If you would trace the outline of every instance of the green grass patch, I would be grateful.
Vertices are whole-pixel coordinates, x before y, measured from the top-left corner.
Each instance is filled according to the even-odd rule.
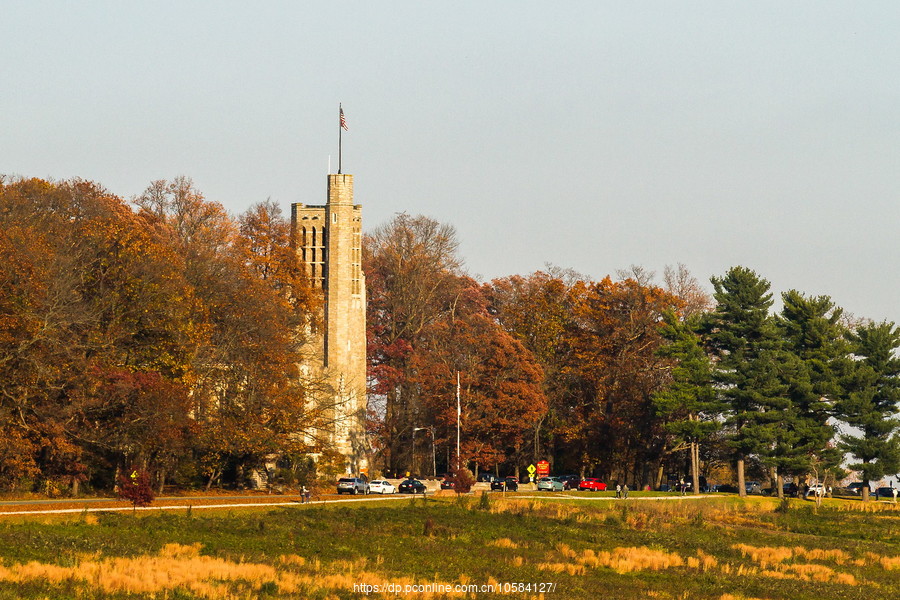
[[[297,506],[278,510],[83,514],[69,519],[0,521],[0,598],[317,598],[359,598],[367,596],[353,585],[396,585],[398,593],[370,597],[417,597],[403,590],[437,583],[448,587],[548,583],[555,587],[545,598],[595,598],[598,592],[620,598],[739,598],[794,599],[900,597],[900,510],[884,503],[876,508],[832,500],[819,508],[802,500],[784,504],[775,499],[726,497],[696,500],[598,502],[585,498],[503,496],[493,494],[471,498],[446,497],[387,502]],[[504,594],[483,591],[454,594],[435,593],[429,597],[539,597],[525,589]]]

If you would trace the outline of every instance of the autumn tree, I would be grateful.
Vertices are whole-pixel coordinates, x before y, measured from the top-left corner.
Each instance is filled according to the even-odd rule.
[[[565,438],[589,469],[601,468],[608,474],[615,465],[622,479],[642,484],[650,479],[650,465],[657,462],[664,450],[660,445],[659,422],[653,418],[652,396],[666,384],[669,376],[665,359],[659,356],[658,350],[662,342],[660,322],[665,311],[677,307],[679,300],[659,288],[643,285],[631,278],[618,283],[607,278],[592,284],[578,283],[571,289],[572,319],[567,332],[565,374],[572,382],[567,388],[568,420]]]
[[[546,412],[547,402],[542,389],[543,373],[530,351],[502,328],[490,314],[484,288],[466,277],[460,281],[461,290],[452,312],[424,328],[419,342],[413,351],[411,363],[413,376],[411,382],[420,390],[422,414],[426,422],[436,424],[438,428],[437,440],[453,446],[455,441],[457,411],[456,394],[456,373],[460,375],[462,408],[462,455],[466,463],[475,463],[476,470],[506,464],[517,473],[529,448],[529,437],[534,425]]]
[[[490,301],[488,309],[503,329],[521,341],[532,354],[544,372],[543,386],[544,394],[548,399],[548,411],[535,422],[532,440],[530,458],[533,463],[544,458],[543,439],[547,434],[561,426],[566,413],[564,400],[570,379],[565,369],[565,340],[571,318],[571,305],[570,288],[575,282],[584,279],[580,275],[551,268],[547,272],[539,271],[527,276],[516,275],[493,280],[487,292]]]
[[[460,291],[459,272],[462,264],[457,255],[458,242],[453,228],[426,217],[400,214],[364,238],[364,267],[367,285],[368,370],[370,402],[369,431],[376,442],[378,454],[388,472],[396,474],[411,465],[411,444],[421,406],[421,397],[418,389],[410,383],[413,375],[411,368],[412,353],[419,342],[424,329],[452,311]]]
[[[69,481],[76,491],[79,482],[92,475],[88,463],[101,468],[105,460],[117,461],[123,456],[108,456],[83,432],[86,410],[100,400],[92,374],[123,368],[133,372],[161,373],[174,381],[187,377],[193,346],[192,326],[180,301],[191,294],[180,274],[178,258],[148,232],[143,221],[121,201],[98,186],[78,180],[56,183],[33,179],[9,182],[0,189],[4,261],[16,270],[3,279],[4,297],[11,301],[5,322],[1,369],[3,426],[9,436],[22,442],[16,455],[19,477],[38,472],[47,486]]]
[[[156,181],[135,201],[154,222],[159,236],[168,240],[184,260],[184,275],[193,288],[196,301],[191,305],[192,315],[205,335],[192,358],[194,411],[200,424],[198,443],[209,485],[227,475],[240,484],[252,469],[260,468],[268,456],[282,452],[301,452],[307,449],[304,433],[318,430],[299,373],[305,333],[313,323],[316,300],[305,281],[295,256],[290,251],[289,226],[271,202],[254,206],[238,221],[230,217],[220,204],[206,200],[189,179],[180,177],[170,182]]]

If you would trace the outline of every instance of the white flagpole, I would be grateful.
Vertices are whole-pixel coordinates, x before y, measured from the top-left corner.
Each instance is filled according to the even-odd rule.
[[[459,471],[460,465],[460,431],[461,411],[460,388],[460,378],[459,371],[457,371],[457,471]]]

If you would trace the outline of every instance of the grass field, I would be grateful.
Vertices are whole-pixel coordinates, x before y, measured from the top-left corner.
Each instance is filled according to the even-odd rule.
[[[830,499],[817,511],[811,502],[795,500],[786,508],[775,499],[731,497],[681,501],[663,501],[634,497],[624,501],[523,497],[492,495],[488,497],[450,497],[338,505],[310,505],[274,510],[177,513],[85,513],[76,518],[6,518],[0,522],[0,598],[156,599],[333,598],[569,598],[778,599],[900,598],[900,508],[894,505]],[[364,593],[380,585],[389,591]]]

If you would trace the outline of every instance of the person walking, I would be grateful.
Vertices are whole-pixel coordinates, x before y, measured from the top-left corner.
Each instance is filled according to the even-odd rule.
[[[616,499],[621,499],[622,493],[622,488],[621,484],[617,484],[616,487]]]
[[[627,499],[629,490],[627,484],[627,483],[623,486],[622,491],[624,500],[625,499]]]

